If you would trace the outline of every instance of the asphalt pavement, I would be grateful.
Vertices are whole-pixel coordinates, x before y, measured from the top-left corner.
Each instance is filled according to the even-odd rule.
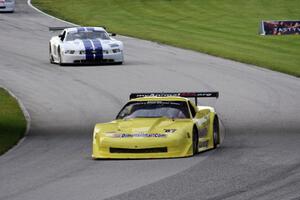
[[[0,85],[10,89],[23,103],[31,116],[31,128],[24,141],[0,158],[0,200],[56,200],[147,199],[170,199],[245,200],[256,199],[260,200],[277,199],[300,200],[300,82],[298,78],[264,69],[187,50],[180,49],[156,43],[122,36],[116,37],[125,43],[125,65],[81,66],[70,66],[62,67],[50,64],[48,56],[48,45],[50,37],[54,34],[48,31],[48,26],[65,26],[65,23],[41,14],[28,6],[26,0],[18,0],[15,13],[0,14]],[[174,159],[128,160],[91,160],[91,139],[93,127],[96,122],[105,122],[113,120],[117,113],[127,101],[131,92],[150,92],[196,91],[220,91],[220,99],[200,100],[199,104],[215,106],[226,132],[225,142],[218,149],[206,152],[190,158]]]

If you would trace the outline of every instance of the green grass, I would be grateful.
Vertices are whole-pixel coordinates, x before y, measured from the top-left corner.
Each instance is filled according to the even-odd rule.
[[[26,121],[24,116],[17,102],[13,97],[8,94],[8,92],[1,88],[0,89],[0,156],[4,153],[18,142],[23,136],[25,132],[26,128]]]
[[[34,5],[46,12],[72,22],[83,25],[97,26],[102,25],[109,27],[109,30],[121,34],[150,40],[168,44],[175,46],[194,50],[242,62],[253,64],[293,75],[300,77],[300,36],[261,36],[258,34],[259,26],[261,20],[273,19],[275,20],[286,19],[300,20],[300,0],[294,0],[187,0],[81,0],[33,0]]]

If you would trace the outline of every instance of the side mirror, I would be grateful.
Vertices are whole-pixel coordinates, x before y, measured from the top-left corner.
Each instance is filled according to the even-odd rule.
[[[112,33],[109,35],[113,36],[116,36],[116,33]]]
[[[61,41],[63,41],[63,37],[65,37],[61,34],[57,37],[59,37]]]
[[[206,113],[200,112],[198,111],[195,116],[195,118],[199,119],[203,117],[205,114]]]
[[[210,110],[208,109],[204,109],[199,111],[196,113],[196,118],[201,118],[209,114],[210,112]]]

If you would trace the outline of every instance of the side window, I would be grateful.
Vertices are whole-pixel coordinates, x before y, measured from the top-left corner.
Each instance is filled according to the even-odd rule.
[[[192,116],[193,117],[195,117],[196,113],[196,112],[193,105],[192,105],[190,101],[188,101],[188,102]]]

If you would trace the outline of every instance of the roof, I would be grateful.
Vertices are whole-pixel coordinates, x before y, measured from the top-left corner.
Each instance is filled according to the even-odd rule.
[[[64,29],[68,32],[78,32],[79,30],[84,32],[89,31],[94,31],[92,30],[97,31],[104,31],[106,30],[102,27],[73,27],[69,28]]]

